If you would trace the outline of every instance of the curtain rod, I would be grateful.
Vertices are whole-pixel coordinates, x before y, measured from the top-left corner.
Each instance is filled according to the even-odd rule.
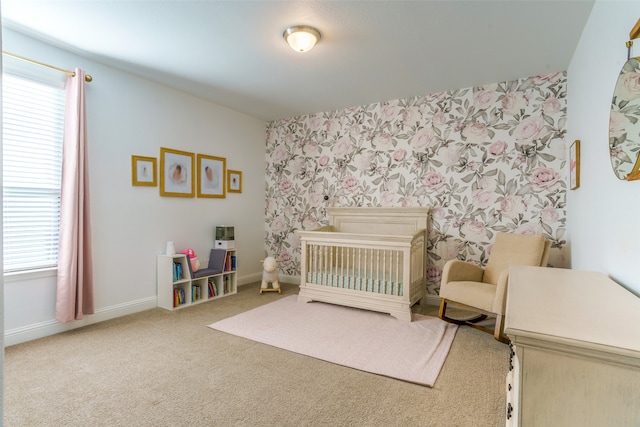
[[[69,75],[74,76],[77,74],[73,71],[60,68],[50,65],[37,61],[21,56],[2,50],[2,54],[21,60],[32,63],[51,69],[62,72]],[[93,79],[92,76],[88,74],[85,74],[85,81],[90,83]]]

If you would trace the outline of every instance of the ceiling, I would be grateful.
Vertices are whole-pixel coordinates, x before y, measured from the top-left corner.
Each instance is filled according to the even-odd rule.
[[[261,119],[270,120],[504,81],[567,69],[594,2],[585,0],[556,1],[425,1],[202,1],[1,0],[4,26],[89,58],[176,88]],[[311,52],[294,53],[281,36],[287,25],[311,24],[320,30],[323,38]],[[52,64],[72,68],[73,64]]]

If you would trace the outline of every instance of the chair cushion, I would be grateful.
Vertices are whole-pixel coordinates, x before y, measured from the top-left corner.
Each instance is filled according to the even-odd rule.
[[[496,289],[495,285],[481,282],[461,281],[453,281],[442,285],[440,291],[440,297],[449,300],[481,309],[488,312],[492,312]]]
[[[483,278],[483,282],[496,285],[501,272],[513,265],[540,266],[545,248],[545,239],[543,235],[503,233],[498,233],[490,254]]]

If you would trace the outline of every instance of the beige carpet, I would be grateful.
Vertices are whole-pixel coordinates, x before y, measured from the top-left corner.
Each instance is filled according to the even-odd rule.
[[[5,404],[4,427],[131,427],[188,426],[201,427],[335,426],[412,427],[493,427],[505,425],[506,377],[508,370],[509,348],[486,333],[467,327],[460,327],[434,387],[426,387],[337,365],[211,329],[206,325],[298,293],[298,286],[283,284],[283,293],[260,294],[258,283],[238,287],[238,294],[172,312],[157,308],[6,348],[5,353]],[[438,306],[415,306],[416,313],[436,316]]]
[[[435,382],[448,353],[458,327],[437,318],[413,313],[413,322],[402,322],[386,314],[318,302],[299,303],[295,294],[282,299],[209,325],[210,328],[319,359],[356,369],[431,387]]]

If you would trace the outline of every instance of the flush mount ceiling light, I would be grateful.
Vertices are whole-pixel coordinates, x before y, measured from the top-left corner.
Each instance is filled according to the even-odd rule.
[[[288,27],[284,32],[283,36],[292,49],[298,52],[306,52],[312,49],[321,37],[320,32],[313,27],[302,25]]]

